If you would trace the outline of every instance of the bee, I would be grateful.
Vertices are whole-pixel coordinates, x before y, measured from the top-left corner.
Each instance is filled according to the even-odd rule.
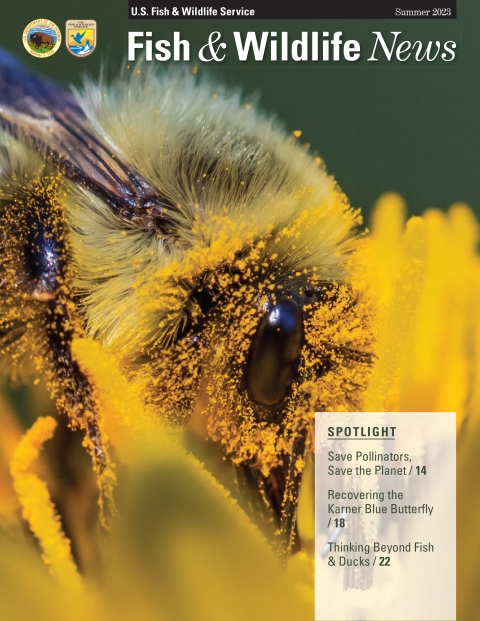
[[[7,363],[21,367],[30,358],[41,369],[59,410],[84,429],[96,469],[105,468],[105,446],[99,427],[94,385],[72,355],[72,339],[86,335],[100,342],[115,358],[146,405],[171,425],[189,427],[216,446],[235,469],[239,486],[247,489],[245,505],[273,527],[285,554],[299,548],[296,514],[306,456],[312,453],[314,411],[354,409],[369,372],[370,335],[364,327],[367,313],[347,276],[347,264],[356,245],[360,218],[323,164],[273,119],[245,101],[239,93],[187,72],[146,70],[141,64],[127,68],[112,83],[87,81],[80,92],[65,90],[50,80],[33,74],[7,52],[0,52],[0,233],[1,237],[0,346]]]

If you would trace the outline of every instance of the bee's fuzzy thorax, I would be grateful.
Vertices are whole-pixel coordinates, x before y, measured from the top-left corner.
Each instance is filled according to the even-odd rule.
[[[78,187],[73,188],[67,211],[72,230],[74,254],[78,268],[77,286],[83,294],[88,331],[118,351],[148,349],[156,342],[165,343],[187,320],[185,306],[192,288],[198,285],[201,275],[233,261],[235,255],[248,253],[254,241],[266,240],[260,261],[269,263],[269,279],[283,282],[294,276],[304,282],[315,272],[317,279],[329,281],[343,279],[345,258],[352,246],[351,232],[359,220],[332,178],[327,175],[321,162],[310,155],[293,136],[287,136],[275,121],[243,102],[239,94],[182,72],[159,74],[143,68],[132,68],[110,86],[89,82],[78,99],[95,129],[116,156],[128,161],[161,195],[173,223],[175,244],[165,244],[161,236],[148,235],[138,226],[124,223],[99,199]]]

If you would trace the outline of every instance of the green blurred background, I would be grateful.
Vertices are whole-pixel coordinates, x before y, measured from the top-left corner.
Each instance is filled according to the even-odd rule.
[[[193,49],[206,42],[208,33],[217,29],[226,35],[235,30],[344,31],[344,38],[358,38],[361,30],[372,41],[372,30],[380,30],[386,34],[398,29],[412,37],[420,31],[432,38],[444,38],[443,32],[461,42],[461,62],[432,67],[421,64],[405,67],[354,66],[350,63],[320,63],[315,67],[294,63],[273,67],[264,62],[250,63],[243,68],[225,61],[208,67],[209,73],[230,84],[240,86],[247,95],[258,95],[262,108],[275,114],[289,131],[302,130],[301,140],[316,149],[353,203],[368,213],[376,198],[385,191],[399,191],[407,201],[410,213],[420,213],[431,205],[446,209],[454,201],[466,201],[480,214],[478,171],[480,160],[480,130],[478,116],[480,93],[480,2],[476,0],[458,0],[458,20],[399,20],[395,21],[349,20],[336,21],[328,20],[129,20],[127,1],[103,3],[86,0],[78,5],[51,0],[44,0],[41,4],[30,2],[13,3],[3,20],[2,45],[13,52],[34,69],[49,75],[61,82],[79,84],[82,72],[98,75],[100,64],[106,60],[111,72],[120,67],[126,58],[128,30],[153,30],[154,39],[169,38],[174,30],[180,30],[182,37],[191,41]],[[28,22],[39,17],[51,19],[64,31],[66,19],[96,19],[98,26],[98,49],[88,58],[74,58],[63,46],[54,56],[47,59],[37,59],[28,55],[22,46],[22,32]]]

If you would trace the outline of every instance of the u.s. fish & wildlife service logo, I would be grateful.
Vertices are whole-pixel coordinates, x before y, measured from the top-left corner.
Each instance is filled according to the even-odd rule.
[[[40,58],[46,58],[51,56],[59,49],[62,40],[61,31],[55,23],[47,19],[36,19],[29,23],[23,31],[23,44],[26,50],[33,56]]]
[[[68,20],[66,23],[66,46],[70,53],[78,57],[84,57],[89,55],[95,50],[97,39],[97,26],[95,20]]]

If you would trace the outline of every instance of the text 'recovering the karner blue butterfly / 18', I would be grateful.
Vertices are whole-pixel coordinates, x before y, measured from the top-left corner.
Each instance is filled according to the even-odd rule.
[[[448,621],[456,619],[456,413],[349,413],[316,413],[315,433],[315,620],[320,621],[394,621]]]

